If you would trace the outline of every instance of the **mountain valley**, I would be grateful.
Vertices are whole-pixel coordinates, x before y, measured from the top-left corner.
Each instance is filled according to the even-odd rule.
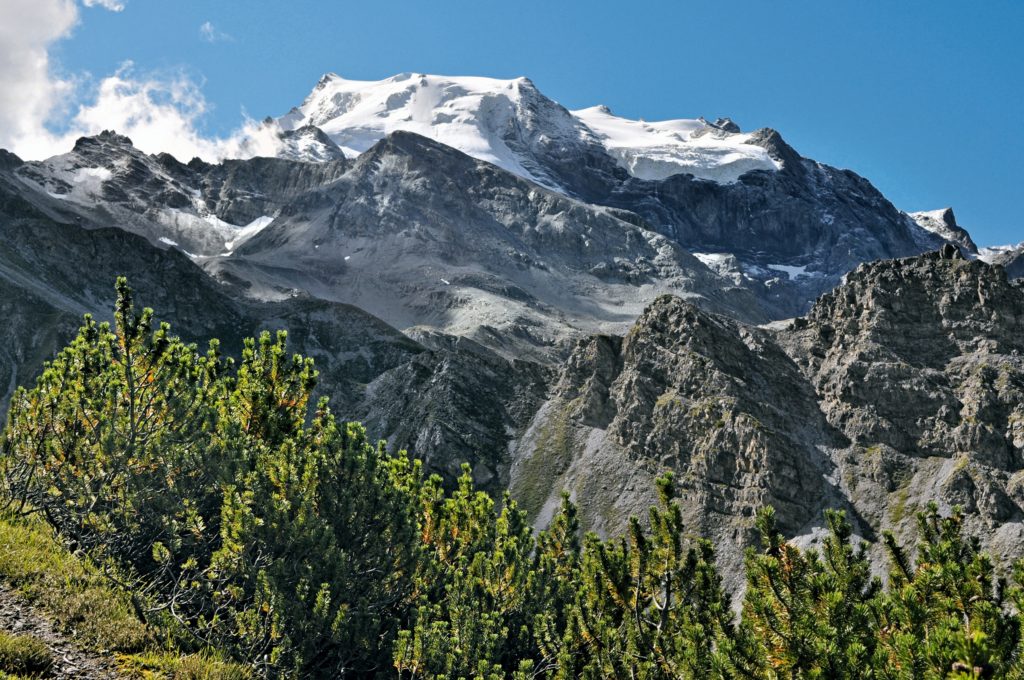
[[[67,154],[29,163],[0,151],[0,282],[6,319],[0,367],[5,400],[69,339],[86,311],[106,318],[118,274],[127,276],[139,299],[190,341],[219,337],[227,354],[238,355],[242,339],[265,329],[288,329],[291,349],[316,359],[321,386],[339,417],[364,422],[372,435],[409,451],[451,482],[467,461],[477,483],[496,496],[507,488],[542,529],[568,489],[587,528],[613,535],[654,500],[653,477],[667,468],[678,474],[688,527],[715,540],[724,563],[736,574],[759,507],[773,504],[786,535],[811,543],[821,534],[824,508],[845,507],[863,536],[912,531],[914,511],[931,499],[966,506],[978,532],[995,552],[1024,555],[1022,362],[1024,310],[1020,248],[979,249],[950,210],[908,214],[895,207],[863,177],[804,158],[771,129],[744,133],[729,119],[648,122],[620,119],[603,107],[568,112],[529,82],[405,74],[371,84],[327,74],[299,108],[263,124],[279,139],[278,155],[208,162],[144,154],[114,131],[80,139]]]

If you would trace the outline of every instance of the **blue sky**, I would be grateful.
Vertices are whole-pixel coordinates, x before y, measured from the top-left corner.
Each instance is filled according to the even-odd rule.
[[[302,100],[323,72],[334,71],[348,78],[379,79],[402,71],[502,77],[529,76],[544,93],[572,109],[604,103],[618,115],[648,118],[732,116],[744,129],[773,126],[803,155],[864,174],[903,210],[952,207],[982,245],[1024,240],[1024,219],[1017,192],[1024,183],[1022,127],[1024,112],[1024,2],[880,1],[802,1],[658,2],[434,0],[355,2],[210,2],[206,0],[122,0],[123,12],[83,6],[71,35],[50,46],[51,69],[70,78],[103,78],[131,59],[136,73],[184,73],[199,84],[208,109],[198,120],[208,134],[223,135],[238,127],[244,113],[255,118],[281,114]],[[204,38],[199,27],[208,21],[212,26]]]

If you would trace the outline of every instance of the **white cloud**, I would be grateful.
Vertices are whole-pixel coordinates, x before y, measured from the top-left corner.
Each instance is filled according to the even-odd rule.
[[[78,8],[73,0],[0,0],[0,71],[4,81],[0,89],[0,146],[28,159],[37,159],[68,151],[77,137],[111,129],[130,137],[138,148],[150,153],[166,151],[185,161],[197,155],[207,160],[258,155],[273,155],[279,144],[274,130],[245,118],[235,132],[227,137],[212,137],[203,133],[201,122],[209,107],[198,85],[183,73],[140,74],[128,61],[115,73],[89,86],[87,79],[61,75],[49,57],[50,47],[68,36],[78,20]],[[122,4],[113,0],[82,0],[112,9]]]
[[[218,30],[210,21],[206,21],[199,27],[199,34],[202,40],[210,43],[221,42],[228,42],[234,40],[230,34]]]
[[[117,0],[83,0],[83,4],[87,7],[91,7],[98,6],[114,12],[121,12],[124,8],[124,3]]]
[[[78,13],[74,0],[3,0],[0,4],[0,71],[3,81],[0,91],[0,147],[9,148],[13,146],[26,155],[35,155],[45,152],[44,123],[61,112],[62,105],[73,90],[72,80],[56,76],[49,57],[49,48],[57,41],[68,36],[77,21]]]

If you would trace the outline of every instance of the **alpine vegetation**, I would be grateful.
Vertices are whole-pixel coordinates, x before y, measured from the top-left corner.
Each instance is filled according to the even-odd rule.
[[[656,503],[645,518],[632,518],[621,536],[582,535],[575,505],[566,494],[544,529],[537,532],[509,495],[497,500],[475,488],[468,465],[454,485],[424,473],[421,463],[370,441],[361,426],[337,421],[325,400],[313,398],[318,375],[311,359],[289,354],[284,333],[245,340],[237,360],[224,356],[216,339],[205,351],[174,336],[149,310],[137,311],[127,281],[119,278],[113,326],[87,317],[76,338],[46,366],[34,385],[12,395],[0,463],[5,513],[40,516],[64,545],[88,557],[131,602],[135,617],[169,649],[220,654],[237,662],[253,678],[708,678],[1020,678],[1024,562],[1008,573],[967,532],[959,508],[944,516],[934,504],[919,513],[917,539],[904,546],[890,533],[880,538],[889,561],[878,574],[843,512],[826,513],[826,534],[818,548],[804,549],[783,540],[770,507],[757,515],[758,540],[745,557],[745,587],[734,592],[723,585],[713,545],[685,525],[672,473],[656,478]]]

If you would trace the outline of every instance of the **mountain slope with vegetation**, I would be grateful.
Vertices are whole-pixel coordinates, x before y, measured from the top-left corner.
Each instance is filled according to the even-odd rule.
[[[338,423],[325,402],[311,404],[317,374],[311,360],[288,354],[283,334],[246,341],[238,363],[222,357],[216,340],[204,351],[177,338],[147,310],[138,312],[122,279],[113,326],[87,318],[76,339],[47,365],[34,387],[15,392],[0,459],[3,500],[9,513],[35,515],[59,537],[96,562],[145,624],[186,651],[217,650],[259,677],[549,678],[798,678],[1022,678],[1020,618],[1007,607],[1024,605],[1024,591],[1003,581],[1003,573],[967,532],[959,509],[944,517],[934,505],[919,513],[917,536],[906,549],[889,533],[881,537],[889,556],[886,586],[873,575],[866,546],[858,544],[843,513],[827,513],[820,549],[805,550],[783,540],[771,509],[756,513],[757,546],[745,558],[746,586],[739,614],[732,611],[711,543],[692,536],[671,473],[656,480],[656,504],[644,522],[633,517],[621,538],[581,537],[577,511],[566,495],[544,530],[535,536],[525,513],[507,496],[501,504],[474,488],[468,469],[451,492],[412,459],[370,444],[359,425]]]

